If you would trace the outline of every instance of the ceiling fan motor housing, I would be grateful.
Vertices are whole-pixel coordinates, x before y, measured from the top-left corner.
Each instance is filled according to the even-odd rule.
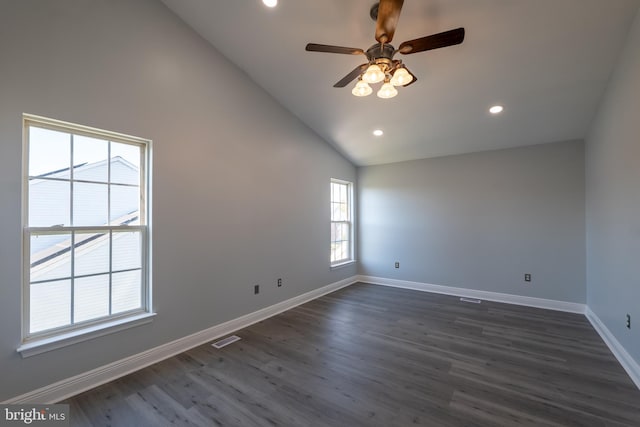
[[[376,60],[381,58],[385,58],[391,60],[396,52],[395,48],[391,44],[386,44],[376,43],[369,48],[366,52],[367,58],[371,61]]]
[[[392,45],[388,44],[377,43],[369,48],[366,52],[366,55],[368,59],[370,64],[377,64],[386,73],[390,72],[400,61],[394,61],[393,57],[396,52],[395,48]]]

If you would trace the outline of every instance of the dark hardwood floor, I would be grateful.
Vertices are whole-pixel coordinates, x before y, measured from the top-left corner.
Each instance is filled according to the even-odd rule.
[[[243,339],[220,350],[206,344],[68,400],[72,426],[163,426],[167,425],[232,426],[624,426],[640,426],[640,393],[584,316],[484,301],[480,304],[466,303],[455,297],[357,283],[235,333]]]

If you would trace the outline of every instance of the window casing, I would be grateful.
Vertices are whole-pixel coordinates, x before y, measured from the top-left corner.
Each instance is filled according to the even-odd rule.
[[[149,253],[149,185],[148,172],[150,141],[138,138],[25,114],[24,118],[23,251],[23,342],[62,335],[74,331],[150,312]]]
[[[330,266],[336,266],[352,262],[354,258],[353,238],[354,234],[353,225],[353,183],[335,179],[331,179],[330,201],[331,219]]]

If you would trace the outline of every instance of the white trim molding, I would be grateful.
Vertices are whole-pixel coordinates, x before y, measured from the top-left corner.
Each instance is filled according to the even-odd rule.
[[[342,280],[212,327],[112,363],[7,400],[2,404],[39,403],[47,404],[57,402],[144,368],[190,349],[230,334],[236,331],[337,290],[358,282],[471,298],[575,313],[584,314],[599,334],[635,384],[640,390],[640,367],[595,314],[584,304],[461,288],[368,276],[353,276]]]
[[[554,300],[494,292],[430,284],[425,283],[360,275],[357,280],[366,283],[415,290],[427,292],[492,301],[525,306],[568,312],[573,313],[584,314],[586,309],[585,304]]]
[[[1,403],[6,404],[36,403],[48,404],[60,401],[151,365],[208,342],[219,338],[290,309],[357,282],[357,277],[353,276],[248,314],[165,344],[156,347],[126,358],[81,374],[68,378],[8,400]]]
[[[582,314],[586,317],[632,380],[636,387],[640,390],[640,366],[631,356],[593,311],[585,304],[576,303],[531,297],[461,288],[377,277],[361,275],[357,277],[359,282],[414,290],[470,298],[482,299],[492,301],[574,313]]]
[[[600,319],[588,306],[586,312],[586,316],[589,321],[627,373],[638,389],[640,389],[640,366],[627,351]]]
[[[137,315],[114,320],[80,329],[74,330],[50,337],[39,339],[20,345],[17,350],[23,358],[29,357],[49,351],[64,347],[95,338],[127,329],[151,323],[156,315],[156,313],[143,313]]]

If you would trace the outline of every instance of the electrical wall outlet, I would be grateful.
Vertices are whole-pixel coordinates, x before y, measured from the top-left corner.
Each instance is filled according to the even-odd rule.
[[[259,294],[260,288],[259,290],[259,285],[257,284],[255,285],[254,286],[254,294]]]
[[[531,282],[532,280],[532,275],[527,273],[525,275],[524,273],[524,278],[525,282]]]
[[[631,319],[630,314],[626,314],[626,327],[629,329],[631,329]]]
[[[399,269],[400,265],[400,264],[399,262],[395,262],[395,268],[398,269]]]
[[[282,286],[282,278],[278,278],[277,281],[277,286],[280,287]]]

